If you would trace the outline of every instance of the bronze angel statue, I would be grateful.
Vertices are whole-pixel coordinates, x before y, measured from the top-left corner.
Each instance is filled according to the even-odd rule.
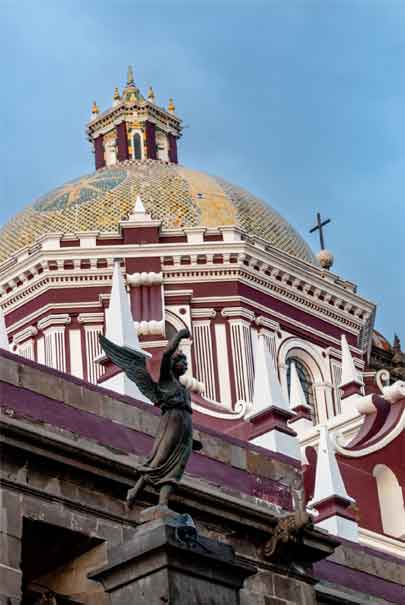
[[[144,465],[138,467],[139,477],[135,486],[128,491],[127,503],[130,508],[139,494],[146,484],[152,484],[160,490],[159,505],[167,505],[170,494],[183,475],[188,460],[193,449],[201,449],[199,441],[193,441],[191,396],[189,392],[181,383],[179,379],[187,370],[187,357],[177,349],[181,340],[191,336],[187,328],[178,332],[168,344],[161,361],[159,381],[155,383],[147,370],[145,356],[131,349],[117,345],[101,335],[100,342],[104,351],[114,364],[121,368],[133,382],[135,382],[142,393],[161,409],[161,418],[159,428],[152,451]]]

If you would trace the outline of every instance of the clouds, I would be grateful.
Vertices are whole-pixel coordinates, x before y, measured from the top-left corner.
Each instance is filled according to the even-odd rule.
[[[360,283],[360,292],[381,302],[377,324],[390,338],[395,329],[405,334],[405,320],[397,311],[405,299],[405,286],[398,277],[402,270],[403,255],[400,251],[404,223],[405,85],[403,74],[405,51],[404,7],[396,2],[317,1],[283,2],[222,0],[185,2],[101,0],[20,1],[4,0],[0,5],[3,28],[2,78],[5,95],[1,102],[5,120],[0,139],[2,165],[0,223],[47,190],[92,169],[93,158],[83,131],[94,98],[102,108],[110,106],[114,87],[124,85],[127,63],[134,63],[136,82],[144,90],[152,83],[161,105],[172,95],[187,127],[179,151],[183,164],[220,175],[264,197],[305,236],[318,209],[334,218],[326,238],[336,257],[336,270],[345,277]],[[316,251],[317,240],[307,239]]]

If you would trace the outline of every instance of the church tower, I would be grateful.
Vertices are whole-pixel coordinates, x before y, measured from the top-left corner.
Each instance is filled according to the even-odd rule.
[[[156,159],[170,163],[178,164],[177,147],[177,140],[181,137],[182,122],[176,115],[173,99],[169,99],[167,110],[157,105],[154,90],[150,86],[146,100],[135,83],[132,67],[128,67],[127,82],[121,95],[117,87],[114,93],[112,107],[101,113],[95,101],[93,105],[91,119],[87,126],[87,136],[94,149],[96,170],[128,160]]]

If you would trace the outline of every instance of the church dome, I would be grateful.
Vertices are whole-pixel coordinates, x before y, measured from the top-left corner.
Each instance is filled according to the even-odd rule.
[[[162,220],[164,228],[172,229],[196,226],[216,227],[235,224],[252,236],[259,236],[281,250],[316,265],[315,258],[309,247],[291,225],[266,203],[245,190],[222,179],[172,163],[146,159],[121,162],[69,182],[43,196],[16,216],[0,230],[0,262],[4,261],[22,248],[30,246],[40,237],[50,233],[72,234],[81,231],[113,232],[118,230],[119,221],[131,214],[137,194],[141,196],[145,209],[156,220]]]

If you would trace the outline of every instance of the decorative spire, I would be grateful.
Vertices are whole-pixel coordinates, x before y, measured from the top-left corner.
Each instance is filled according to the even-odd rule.
[[[285,455],[300,461],[300,451],[296,432],[286,424],[294,415],[290,410],[279,381],[273,355],[268,351],[265,334],[258,334],[255,359],[255,370],[253,404],[245,418],[251,422],[253,427],[250,441],[254,444]]]
[[[136,198],[136,201],[134,206],[133,213],[129,216],[129,220],[133,222],[143,222],[152,220],[150,215],[146,211],[140,196],[139,193]]]
[[[168,110],[170,113],[174,113],[176,109],[173,98],[170,98],[169,101],[168,106]]]
[[[114,106],[119,104],[121,100],[121,96],[120,96],[118,87],[115,87],[113,99],[113,104]]]
[[[98,115],[100,111],[98,106],[96,102],[97,101],[94,101],[92,107],[92,114],[93,118],[97,116]]]
[[[401,353],[401,343],[400,339],[397,334],[394,334],[394,339],[392,349],[394,353],[394,354]]]
[[[255,415],[272,406],[283,409],[289,410],[288,403],[283,393],[278,377],[272,354],[268,350],[266,346],[265,338],[261,333],[258,337],[257,342],[255,365],[255,373],[253,399],[253,404],[251,412],[249,416]]]
[[[290,367],[290,406],[292,410],[299,408],[306,408],[307,410],[311,410],[310,406],[308,405],[304,391],[297,371],[295,362],[291,360]]]
[[[135,329],[134,323],[130,309],[129,300],[121,270],[121,266],[120,259],[115,259],[113,272],[112,287],[109,306],[106,318],[106,337],[118,345],[129,347],[136,350],[140,350],[138,335]]]
[[[316,469],[315,488],[313,497],[311,501],[308,505],[311,506],[328,498],[335,497],[340,497],[352,501],[354,500],[347,493],[335,455],[335,447],[326,425],[321,425],[319,428],[320,436]]]
[[[10,350],[9,342],[6,327],[4,315],[4,313],[1,307],[0,308],[0,349],[4,349],[8,351]]]
[[[155,94],[153,90],[152,86],[149,86],[148,93],[147,97],[148,99],[151,103],[155,103],[156,99],[155,98]]]
[[[326,424],[319,427],[320,435],[316,468],[314,496],[308,504],[308,508],[317,510],[314,519],[316,525],[340,537],[353,541],[358,541],[358,526],[352,506],[356,501],[348,495],[335,454],[335,446],[330,436]]]
[[[133,319],[130,307],[130,302],[121,270],[121,259],[114,259],[112,286],[109,307],[106,313],[106,337],[117,345],[123,346],[136,351],[148,359],[151,355],[143,350],[140,346],[138,335]],[[100,380],[100,384],[104,387],[114,390],[120,393],[134,397],[141,401],[150,402],[141,392],[136,384],[128,379],[128,378],[122,371],[117,374],[109,377],[104,380]],[[104,365],[109,363],[106,356],[102,355],[96,360]]]
[[[130,64],[128,67],[127,76],[127,86],[130,85],[134,85],[134,79],[133,68]]]
[[[360,378],[359,373],[356,368],[353,359],[347,340],[345,335],[341,335],[341,340],[342,367],[341,381],[340,386],[341,387],[354,383],[362,386],[362,382]]]

